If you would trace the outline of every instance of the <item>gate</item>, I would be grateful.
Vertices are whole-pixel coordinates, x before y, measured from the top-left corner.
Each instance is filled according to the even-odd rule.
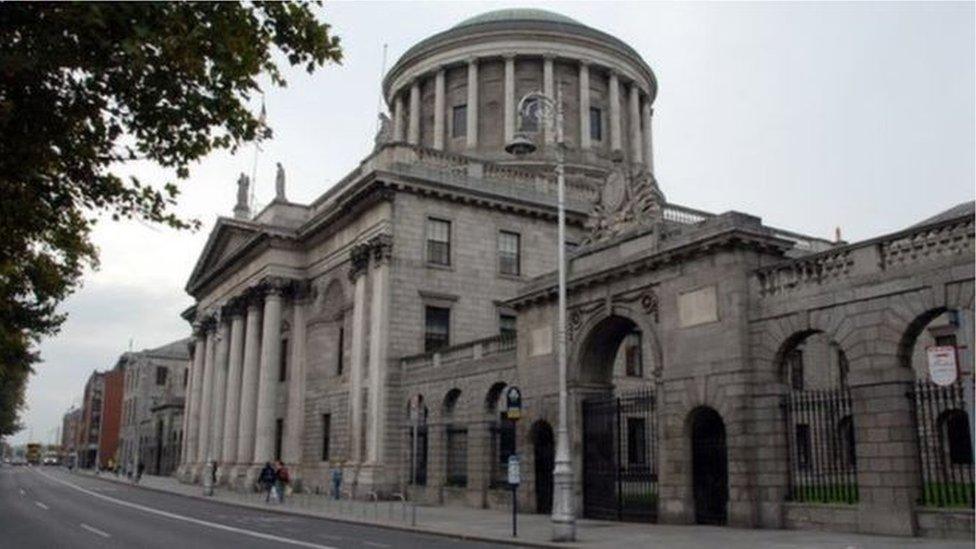
[[[588,518],[628,521],[655,522],[657,517],[657,458],[655,401],[653,390],[648,389],[624,395],[589,398],[582,403],[584,469],[583,482],[584,516]]]
[[[696,524],[725,525],[727,518],[728,480],[726,437],[723,421],[717,412],[710,408],[701,408],[695,412],[692,428],[692,460],[693,492]]]

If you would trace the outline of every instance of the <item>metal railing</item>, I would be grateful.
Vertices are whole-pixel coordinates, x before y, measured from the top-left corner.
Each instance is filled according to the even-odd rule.
[[[922,487],[919,504],[927,506],[972,508],[974,503],[973,447],[968,417],[965,406],[962,384],[958,382],[948,386],[940,386],[925,380],[919,380],[909,395],[914,405],[917,424],[919,458]]]

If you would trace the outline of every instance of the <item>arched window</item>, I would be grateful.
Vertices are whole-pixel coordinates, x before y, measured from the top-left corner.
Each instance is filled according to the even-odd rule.
[[[461,422],[457,416],[457,404],[461,394],[460,389],[452,389],[445,397],[443,408],[443,415],[445,426],[445,450],[446,484],[450,486],[467,487],[467,441],[468,433],[467,426]]]
[[[515,422],[507,418],[502,401],[506,384],[499,382],[491,387],[486,398],[486,410],[492,422],[490,429],[491,438],[490,443],[491,452],[490,475],[490,487],[501,487],[507,485],[507,464],[509,456],[516,452],[516,437]]]
[[[949,463],[953,465],[965,465],[973,463],[973,452],[968,417],[966,413],[958,409],[944,411],[939,420],[939,430],[943,443],[942,445]]]

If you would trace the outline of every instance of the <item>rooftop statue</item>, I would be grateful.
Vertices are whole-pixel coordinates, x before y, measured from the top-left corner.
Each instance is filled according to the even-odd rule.
[[[277,171],[275,184],[275,188],[276,192],[275,199],[282,201],[287,201],[285,197],[285,173],[282,165],[279,161],[277,164]]]
[[[629,174],[625,170],[622,164],[618,164],[608,175],[599,196],[590,213],[586,225],[589,231],[583,243],[585,245],[608,240],[633,229],[658,225],[662,219],[665,199],[652,174],[645,169],[638,169]]]
[[[393,136],[392,121],[389,116],[384,113],[379,113],[379,126],[376,134],[374,137],[374,151],[380,148],[387,143],[392,142]]]

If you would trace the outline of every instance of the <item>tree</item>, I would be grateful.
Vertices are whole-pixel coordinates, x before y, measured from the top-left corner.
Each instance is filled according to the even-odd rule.
[[[98,254],[89,236],[98,216],[109,214],[113,219],[135,218],[180,229],[199,227],[198,221],[179,218],[172,210],[180,193],[175,182],[149,182],[113,175],[113,169],[126,162],[147,159],[172,170],[178,180],[188,178],[190,164],[215,150],[235,148],[272,133],[248,108],[249,101],[261,91],[257,78],[264,73],[276,87],[287,85],[276,58],[311,72],[329,62],[342,62],[339,40],[305,3],[152,3],[5,3],[0,6],[0,436],[14,432],[28,374],[41,359],[35,348],[41,337],[55,335],[65,318],[56,307],[79,286],[84,268],[97,268]]]

